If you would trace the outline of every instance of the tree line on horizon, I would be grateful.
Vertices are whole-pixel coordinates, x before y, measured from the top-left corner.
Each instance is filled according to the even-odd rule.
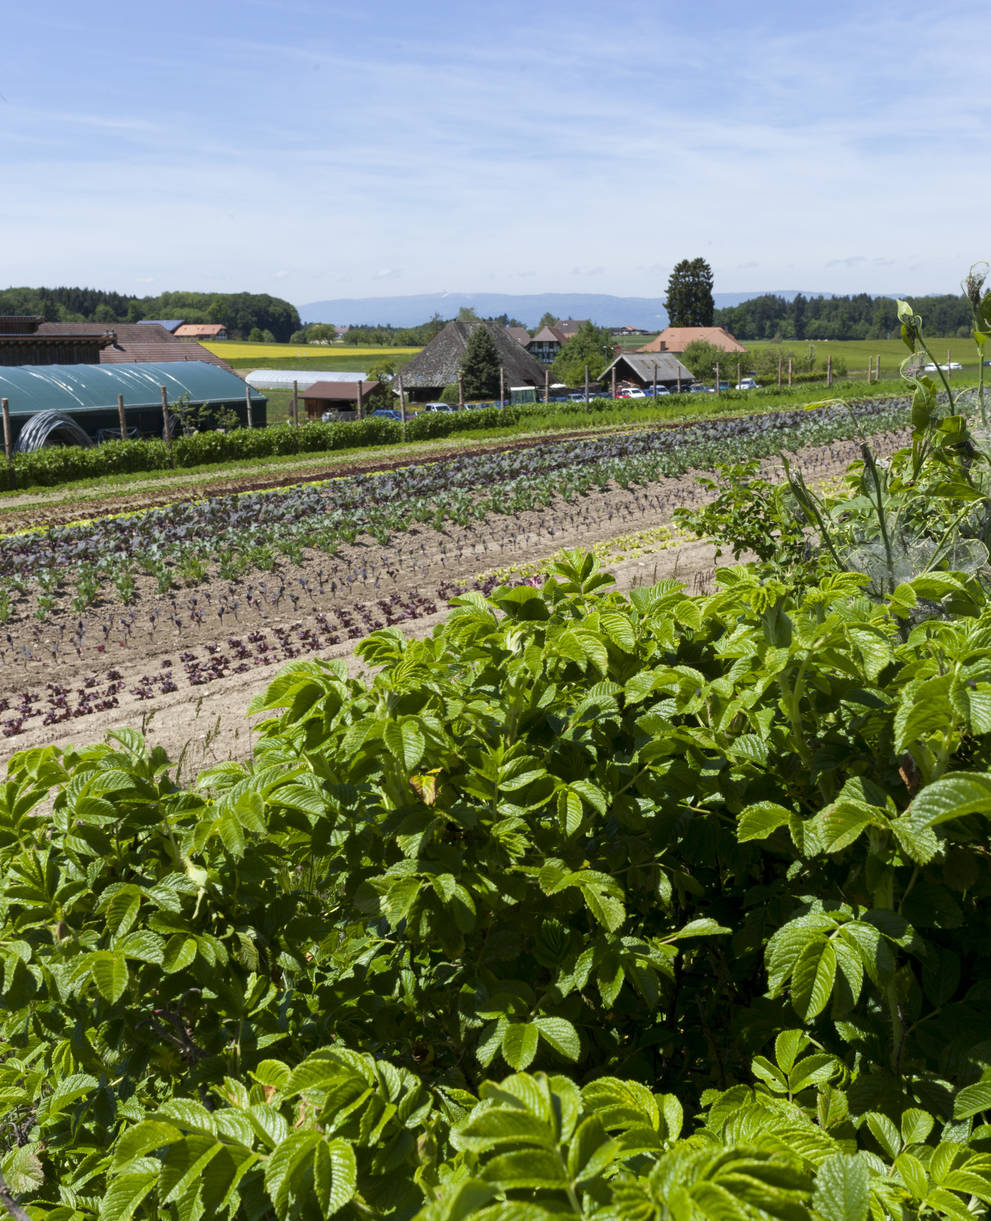
[[[298,311],[290,302],[267,294],[174,291],[145,297],[80,287],[12,287],[0,291],[0,315],[38,315],[48,322],[98,323],[106,325],[138,322],[144,319],[181,319],[188,323],[216,323],[224,326],[232,337],[266,339],[273,342],[288,342],[301,325]]]
[[[764,294],[734,306],[714,309],[712,324],[723,327],[740,340],[855,340],[896,338],[899,333],[896,298],[866,294],[806,297],[800,293],[791,301],[773,294]],[[910,297],[914,310],[926,319],[927,334],[942,337],[970,337],[972,320],[967,298],[961,293]]]

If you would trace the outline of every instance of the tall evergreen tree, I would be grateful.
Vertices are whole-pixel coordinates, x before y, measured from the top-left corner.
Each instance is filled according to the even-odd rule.
[[[669,317],[669,324],[673,326],[709,326],[713,325],[714,301],[712,292],[713,284],[713,274],[710,265],[701,257],[690,260],[681,260],[674,268],[669,279],[664,305]]]
[[[464,394],[466,398],[486,398],[497,394],[499,389],[499,355],[494,341],[485,324],[479,323],[473,327],[468,337],[465,350],[460,363]]]

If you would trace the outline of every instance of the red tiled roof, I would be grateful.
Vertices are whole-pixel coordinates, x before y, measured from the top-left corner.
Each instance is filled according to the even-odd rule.
[[[188,339],[211,338],[221,333],[226,334],[226,327],[221,324],[183,324],[176,328],[173,333],[178,338]]]
[[[730,353],[744,353],[747,349],[724,328],[712,326],[713,327],[668,327],[654,339],[636,351],[643,352],[668,352],[679,354],[683,352],[689,343],[701,340]]]

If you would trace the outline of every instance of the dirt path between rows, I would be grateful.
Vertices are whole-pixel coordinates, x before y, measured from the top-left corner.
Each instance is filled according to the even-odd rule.
[[[360,541],[332,556],[308,552],[302,564],[250,576],[239,582],[213,581],[160,596],[149,578],[134,605],[99,604],[82,618],[66,613],[44,624],[33,618],[29,604],[19,608],[19,619],[0,631],[0,770],[13,752],[44,745],[77,746],[101,740],[108,731],[127,725],[143,729],[150,744],[159,744],[177,761],[184,781],[215,761],[249,758],[253,735],[244,710],[289,659],[300,657],[345,657],[356,672],[355,643],[373,629],[394,622],[408,635],[425,635],[446,616],[448,597],[479,574],[545,560],[562,549],[589,546],[667,525],[676,506],[702,504],[703,492],[691,474],[628,490],[614,488],[512,517],[492,515],[481,523],[441,531],[417,526],[382,545]],[[714,550],[702,542],[657,539],[651,547],[619,548],[608,567],[623,590],[671,576],[683,581],[690,593],[712,588]],[[834,478],[859,454],[856,442],[800,450],[798,464],[809,481]],[[890,452],[904,437],[875,438],[878,453]],[[781,476],[777,460],[762,464],[768,478]]]

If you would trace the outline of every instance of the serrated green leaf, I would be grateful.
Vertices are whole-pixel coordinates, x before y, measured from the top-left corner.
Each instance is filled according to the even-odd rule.
[[[813,1203],[824,1221],[867,1221],[870,1199],[870,1176],[867,1161],[859,1154],[849,1154],[835,1153],[826,1158],[819,1167],[816,1174]]]
[[[91,976],[100,994],[111,1004],[116,1003],[126,990],[129,980],[129,970],[123,953],[112,951],[96,951],[88,958]]]
[[[533,1023],[509,1023],[502,1038],[502,1055],[510,1067],[518,1071],[527,1068],[534,1058],[538,1049],[539,1037],[538,1027]]]
[[[541,1038],[561,1056],[569,1061],[577,1061],[580,1053],[580,1039],[574,1026],[567,1019],[554,1017],[537,1017],[534,1022]]]
[[[985,1111],[991,1111],[991,1081],[983,1081],[966,1086],[958,1092],[954,1100],[953,1117],[957,1120],[966,1119]]]
[[[744,842],[766,838],[779,828],[788,825],[792,815],[791,811],[774,802],[764,801],[746,807],[738,816],[737,835],[739,842]]]

